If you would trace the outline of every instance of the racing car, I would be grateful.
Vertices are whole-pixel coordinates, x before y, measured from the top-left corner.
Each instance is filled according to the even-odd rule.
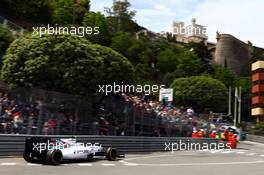
[[[113,161],[120,157],[124,157],[124,154],[119,153],[116,149],[111,147],[107,148],[103,147],[98,143],[85,143],[77,142],[76,138],[57,138],[59,139],[54,138],[42,137],[44,138],[38,137],[31,137],[26,139],[25,144],[25,148],[23,156],[26,161],[32,163],[37,163],[53,165],[58,165],[62,163],[67,161],[71,161],[90,160],[97,156],[104,157],[109,160]]]

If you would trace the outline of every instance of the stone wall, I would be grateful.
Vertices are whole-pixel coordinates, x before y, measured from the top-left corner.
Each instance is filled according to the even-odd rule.
[[[251,60],[252,45],[250,42],[246,43],[238,39],[231,35],[227,34],[219,34],[218,32],[217,37],[217,41],[215,55],[215,63],[231,69],[232,70],[237,74],[242,74],[247,72],[250,70]]]

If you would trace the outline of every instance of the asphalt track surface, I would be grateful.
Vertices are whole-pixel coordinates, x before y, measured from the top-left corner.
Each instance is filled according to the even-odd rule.
[[[231,150],[195,151],[184,151],[164,152],[133,154],[126,155],[126,158],[115,161],[110,161],[98,159],[89,162],[67,163],[57,166],[52,166],[36,164],[31,164],[26,162],[21,158],[0,158],[0,174],[3,175],[76,175],[151,175],[172,175],[176,174],[187,175],[264,175],[264,144],[249,142],[246,141],[239,144],[238,149]]]

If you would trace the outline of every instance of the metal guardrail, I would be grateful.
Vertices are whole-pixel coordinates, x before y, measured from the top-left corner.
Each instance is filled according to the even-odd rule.
[[[165,143],[168,145],[170,143],[184,143],[198,143],[203,144],[204,142],[209,143],[218,143],[221,141],[218,139],[210,139],[206,138],[202,139],[195,139],[184,137],[146,137],[124,136],[99,136],[91,135],[87,136],[81,135],[77,135],[79,136],[75,136],[78,142],[87,143],[99,143],[103,145],[101,146],[108,147],[114,147],[121,151],[126,153],[131,152],[146,152],[161,151],[165,151],[166,146]],[[64,136],[60,135],[61,136],[57,136],[51,135],[53,136],[33,135],[11,135],[5,134],[7,135],[0,135],[0,156],[22,156],[24,149],[25,138],[30,137],[34,137],[38,136],[41,137],[64,138],[69,138],[73,137],[68,135]]]
[[[264,143],[264,136],[260,136],[248,134],[246,140],[254,142],[263,143]]]
[[[17,33],[23,34],[24,30],[25,32],[24,28],[23,28],[20,26],[16,24],[1,16],[0,17],[0,24],[1,24],[9,28],[14,34]]]

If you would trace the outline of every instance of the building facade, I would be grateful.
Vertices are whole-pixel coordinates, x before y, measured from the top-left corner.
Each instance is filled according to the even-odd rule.
[[[193,42],[197,42],[197,43],[202,41],[206,42],[208,38],[206,34],[206,27],[202,25],[196,23],[196,19],[194,18],[193,18],[190,25],[185,26],[185,23],[180,21],[174,21],[172,25],[173,29],[172,32],[173,36],[175,36],[177,42],[186,43]]]
[[[257,118],[257,121],[264,121],[264,61],[258,61],[254,63],[253,62],[251,70],[252,72],[252,106],[251,115]]]
[[[249,72],[251,63],[252,43],[248,41],[244,42],[229,34],[219,34],[217,31],[217,40],[215,52],[215,60],[214,58],[215,63],[221,65],[230,69],[235,73],[239,75],[239,74],[243,74]]]

